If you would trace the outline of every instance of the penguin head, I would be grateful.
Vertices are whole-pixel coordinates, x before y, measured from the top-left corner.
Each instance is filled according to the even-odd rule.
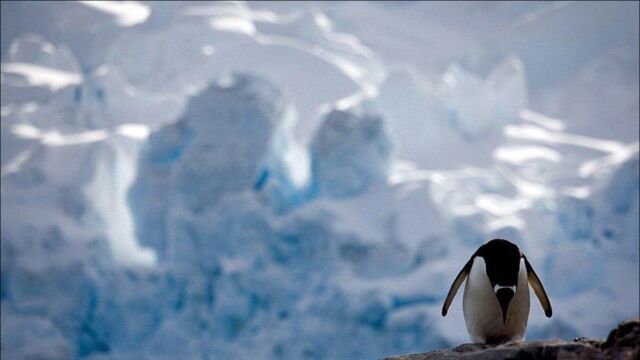
[[[518,246],[506,240],[500,239],[494,239],[481,246],[475,255],[484,258],[486,266],[486,273],[496,297],[501,307],[503,318],[505,324],[508,308],[517,288],[518,282],[518,276],[520,269],[520,260],[522,256],[521,252]]]

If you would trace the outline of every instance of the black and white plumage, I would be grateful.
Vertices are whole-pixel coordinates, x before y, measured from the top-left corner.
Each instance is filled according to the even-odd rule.
[[[498,343],[524,339],[529,313],[529,286],[530,284],[548,318],[552,316],[552,309],[549,299],[539,279],[525,256],[516,245],[506,240],[494,239],[479,247],[464,266],[455,279],[443,304],[442,315],[445,316],[461,284],[466,280],[463,298],[463,309],[466,326],[472,341],[484,343]]]

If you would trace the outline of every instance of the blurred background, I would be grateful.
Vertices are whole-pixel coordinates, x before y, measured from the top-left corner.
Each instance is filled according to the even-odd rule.
[[[603,337],[621,320],[639,314],[639,161],[638,2],[196,2],[80,1],[74,2],[2,1],[1,44],[1,205],[1,350],[3,359],[373,359],[392,354],[431,350],[468,342],[459,294],[446,318],[440,317],[441,304],[456,274],[479,245],[493,238],[507,238],[521,246],[544,283],[555,312],[549,320],[533,298],[527,339]]]

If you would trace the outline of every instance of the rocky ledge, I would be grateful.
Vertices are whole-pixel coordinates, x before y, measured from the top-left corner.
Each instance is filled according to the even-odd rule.
[[[634,318],[620,323],[616,329],[612,330],[606,340],[595,340],[583,338],[577,338],[572,341],[558,340],[512,342],[495,346],[482,344],[464,344],[451,349],[438,350],[424,353],[401,355],[389,357],[383,360],[424,360],[457,359],[525,359],[529,360],[540,359],[611,359],[615,360],[640,359],[640,319]]]

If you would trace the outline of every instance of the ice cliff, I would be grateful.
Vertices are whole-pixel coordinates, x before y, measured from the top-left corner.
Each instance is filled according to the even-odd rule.
[[[458,301],[447,319],[440,318],[440,305],[453,277],[479,244],[499,236],[519,243],[537,269],[555,308],[551,321],[532,306],[528,339],[602,337],[622,319],[638,315],[639,209],[637,3],[609,5],[579,3],[459,4],[323,3],[114,3],[2,3],[2,138],[1,297],[3,358],[183,359],[366,359],[453,346],[468,341]],[[571,40],[568,50],[556,35],[574,27],[592,29]],[[548,52],[550,63],[543,67],[535,47]]]

